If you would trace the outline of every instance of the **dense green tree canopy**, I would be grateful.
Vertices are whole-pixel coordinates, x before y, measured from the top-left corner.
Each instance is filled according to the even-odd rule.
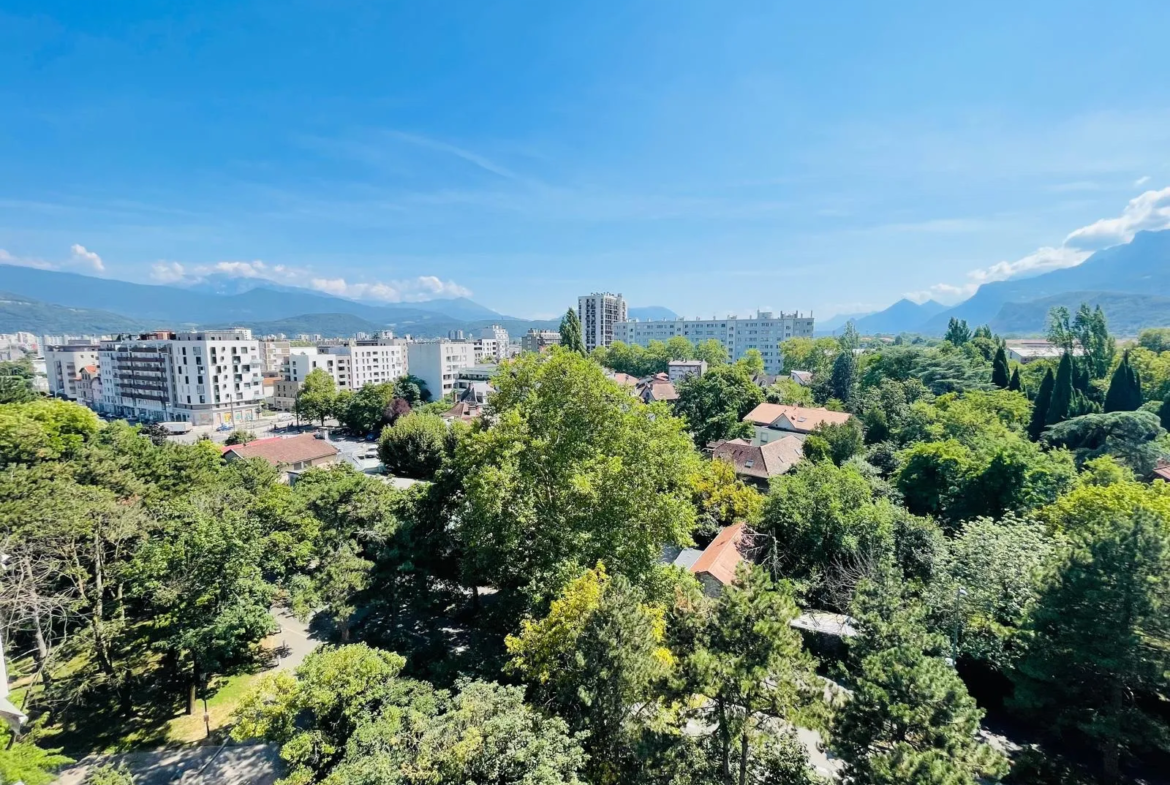
[[[679,397],[674,411],[686,420],[697,445],[704,446],[718,440],[751,435],[751,425],[742,422],[742,418],[764,400],[764,394],[743,366],[737,364],[718,367],[699,377],[692,377],[678,384]]]

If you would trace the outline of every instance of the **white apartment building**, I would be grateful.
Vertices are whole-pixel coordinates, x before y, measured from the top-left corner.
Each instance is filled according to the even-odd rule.
[[[44,353],[46,373],[50,395],[76,401],[79,397],[78,382],[82,369],[91,366],[99,367],[99,345],[95,343],[81,343],[77,344],[46,346]]]
[[[603,293],[594,293],[589,295],[579,297],[578,306],[578,316],[581,323],[582,336],[586,352],[591,352],[599,346],[609,346],[615,339],[615,330],[616,324],[627,322],[627,305],[621,294]]]
[[[199,425],[232,426],[257,419],[264,394],[258,344],[247,329],[233,329],[174,333],[165,331],[143,334],[137,338],[102,341],[99,351],[99,365],[101,372],[101,409],[119,416],[156,421],[184,421]]]
[[[447,396],[455,389],[459,371],[475,364],[474,344],[469,342],[437,341],[407,343],[409,369],[411,374],[420,378],[425,382],[433,400],[439,400]]]
[[[351,340],[344,344],[313,347],[295,347],[291,349],[282,379],[274,385],[273,407],[287,411],[293,408],[297,392],[309,373],[318,368],[326,371],[333,379],[338,390],[356,391],[367,385],[392,382],[408,373],[406,344],[392,339]]]
[[[692,376],[700,377],[706,373],[709,368],[705,360],[673,360],[668,363],[668,378],[673,383],[678,383]]]
[[[478,338],[481,341],[490,341],[494,342],[495,352],[495,358],[497,361],[505,359],[508,355],[508,351],[510,339],[509,335],[506,329],[496,323],[480,330]]]
[[[476,363],[494,362],[498,362],[506,357],[507,343],[501,344],[496,339],[480,337],[470,341],[473,347],[474,358]]]
[[[283,374],[291,349],[291,342],[287,340],[277,340],[265,339],[258,342],[259,346],[261,371],[266,374]]]
[[[666,341],[675,336],[682,336],[697,345],[711,339],[718,340],[733,360],[739,359],[750,349],[758,349],[762,355],[767,374],[781,373],[783,361],[778,346],[780,342],[795,337],[813,337],[814,318],[796,313],[776,315],[768,311],[760,311],[753,317],[741,318],[733,316],[721,319],[701,320],[679,319],[675,320],[625,321],[615,326],[614,339],[625,343],[646,346],[653,340]]]

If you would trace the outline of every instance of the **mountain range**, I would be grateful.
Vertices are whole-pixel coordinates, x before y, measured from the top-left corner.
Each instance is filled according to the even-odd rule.
[[[818,327],[818,333],[845,326],[845,321],[853,321],[861,334],[895,334],[903,332],[942,335],[951,317],[966,320],[971,327],[987,324],[998,334],[1009,335],[1043,334],[1049,309],[1062,305],[1074,310],[1083,302],[1092,306],[1101,305],[1114,332],[1123,335],[1133,335],[1143,327],[1170,326],[1170,230],[1156,232],[1139,232],[1131,242],[1098,251],[1077,266],[1055,270],[1031,277],[982,284],[969,299],[950,307],[931,301],[919,305],[904,298],[883,311],[858,317],[836,318]]]

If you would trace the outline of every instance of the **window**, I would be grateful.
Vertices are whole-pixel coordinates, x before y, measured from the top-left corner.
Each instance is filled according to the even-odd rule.
[[[744,462],[745,469],[751,469],[754,465],[754,459],[750,459]]]

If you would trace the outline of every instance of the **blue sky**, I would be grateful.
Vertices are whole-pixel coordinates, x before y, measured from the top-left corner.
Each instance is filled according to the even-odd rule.
[[[136,281],[178,281],[215,273],[265,277],[352,296],[390,300],[465,294],[502,312],[527,317],[557,314],[588,290],[622,291],[632,304],[662,304],[688,315],[750,311],[757,307],[812,310],[819,316],[880,308],[909,293],[955,300],[982,280],[1078,262],[1094,246],[1127,240],[1134,229],[1170,227],[1170,87],[1164,50],[1170,2],[754,2],[296,2],[100,3],[0,0],[0,255],[5,261],[83,271]]]

